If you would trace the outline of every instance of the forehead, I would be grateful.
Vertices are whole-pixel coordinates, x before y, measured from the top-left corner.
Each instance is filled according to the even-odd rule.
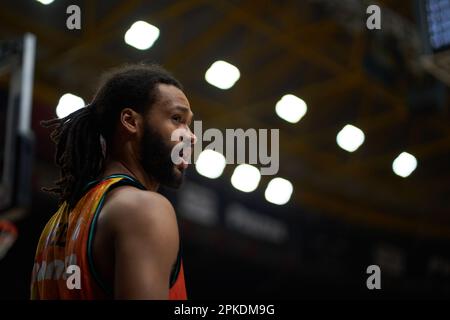
[[[159,84],[157,87],[158,92],[157,93],[157,101],[156,105],[158,105],[162,110],[166,110],[172,108],[176,106],[182,106],[190,109],[190,105],[188,100],[185,94],[180,89],[175,86],[166,84]]]

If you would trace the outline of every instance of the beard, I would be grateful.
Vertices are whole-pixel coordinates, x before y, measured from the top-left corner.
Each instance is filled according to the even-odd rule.
[[[141,164],[147,175],[153,178],[162,185],[173,188],[178,188],[183,181],[184,175],[184,170],[177,169],[172,161],[171,154],[172,147],[164,142],[163,137],[156,131],[146,126],[145,126],[141,143]]]

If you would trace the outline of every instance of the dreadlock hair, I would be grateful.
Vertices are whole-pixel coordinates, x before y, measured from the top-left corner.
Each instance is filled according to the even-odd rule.
[[[50,136],[56,145],[55,162],[60,170],[60,177],[52,188],[43,188],[43,190],[58,195],[60,203],[67,202],[70,207],[74,207],[82,195],[87,183],[98,178],[104,168],[106,156],[105,145],[111,145],[121,110],[127,107],[133,108],[137,112],[144,115],[156,101],[158,93],[157,84],[171,84],[182,90],[182,86],[173,76],[160,66],[155,64],[133,64],[123,66],[106,73],[102,78],[101,84],[90,104],[60,119],[57,118],[40,122],[45,128],[55,127]]]

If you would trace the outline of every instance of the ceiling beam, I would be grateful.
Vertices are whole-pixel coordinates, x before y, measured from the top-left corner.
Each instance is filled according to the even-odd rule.
[[[302,59],[317,66],[317,67],[337,73],[344,71],[344,67],[336,63],[325,55],[299,43],[296,38],[292,33],[288,33],[278,29],[254,14],[249,10],[243,10],[238,6],[226,1],[214,1],[213,4],[225,11],[236,10],[239,20],[243,23],[247,25],[255,31],[267,36],[275,45],[278,45],[293,51],[298,55],[299,59]]]

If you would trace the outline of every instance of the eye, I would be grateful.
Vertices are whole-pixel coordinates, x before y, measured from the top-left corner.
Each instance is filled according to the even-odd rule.
[[[176,115],[172,116],[172,119],[176,122],[181,123],[182,121],[182,117],[179,115]]]

